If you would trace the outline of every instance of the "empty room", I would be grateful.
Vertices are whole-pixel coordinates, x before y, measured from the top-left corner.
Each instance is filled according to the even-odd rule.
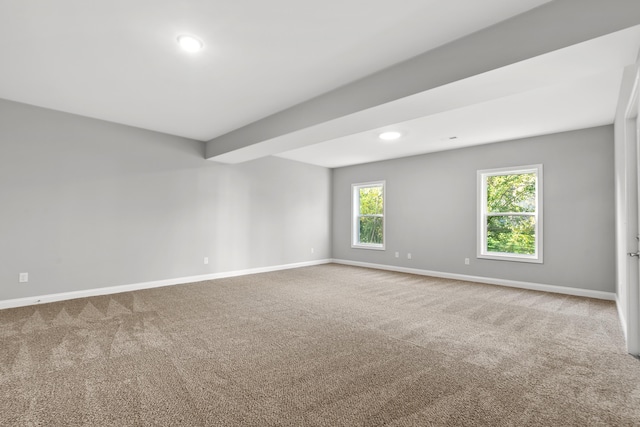
[[[640,3],[636,0],[473,0],[169,1],[4,0],[0,2],[0,426],[640,426],[640,121]]]

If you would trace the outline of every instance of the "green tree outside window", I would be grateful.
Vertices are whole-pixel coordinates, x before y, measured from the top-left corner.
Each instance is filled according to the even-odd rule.
[[[487,252],[494,252],[534,255],[536,251],[535,244],[535,221],[536,195],[536,174],[532,173],[525,174],[503,175],[488,176],[486,185],[487,197]],[[521,215],[528,212],[533,215]]]

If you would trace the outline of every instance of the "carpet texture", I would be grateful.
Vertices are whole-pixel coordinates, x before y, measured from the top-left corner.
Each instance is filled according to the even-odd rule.
[[[265,426],[407,426],[448,425],[507,426],[640,426],[640,362],[626,354],[614,303],[604,301],[330,264],[312,267],[47,304],[0,311],[0,426],[114,425]]]

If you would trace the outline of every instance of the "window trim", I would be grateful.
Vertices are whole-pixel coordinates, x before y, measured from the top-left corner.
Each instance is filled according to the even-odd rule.
[[[379,181],[375,181],[351,184],[351,204],[352,208],[351,217],[351,248],[360,249],[377,250],[386,251],[386,180],[381,180]],[[358,242],[358,233],[359,229],[358,225],[359,211],[359,188],[377,187],[382,186],[383,204],[382,209],[383,229],[382,244],[364,244]]]
[[[510,261],[532,263],[543,263],[543,164],[530,165],[480,170],[477,171],[477,202],[478,206],[477,215],[478,219],[477,234],[477,258],[484,259]],[[486,220],[488,214],[486,199],[487,195],[486,186],[486,178],[490,176],[523,174],[521,173],[536,173],[536,210],[534,214],[522,213],[499,213],[502,215],[508,214],[512,215],[535,216],[535,233],[536,251],[534,255],[517,254],[494,252],[490,252],[486,250],[487,231]]]

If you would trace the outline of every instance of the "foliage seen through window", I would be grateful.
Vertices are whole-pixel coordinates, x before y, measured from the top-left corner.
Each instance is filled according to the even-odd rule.
[[[353,194],[354,200],[354,246],[359,246],[377,248],[383,248],[384,242],[384,183],[369,183],[371,184],[355,185]]]
[[[487,197],[487,252],[510,253],[532,255],[536,253],[535,230],[535,217],[531,215],[507,215],[517,213],[535,213],[536,205],[536,174],[532,173],[527,174],[497,175],[487,177],[486,185]],[[495,213],[501,213],[504,215],[491,215]]]

